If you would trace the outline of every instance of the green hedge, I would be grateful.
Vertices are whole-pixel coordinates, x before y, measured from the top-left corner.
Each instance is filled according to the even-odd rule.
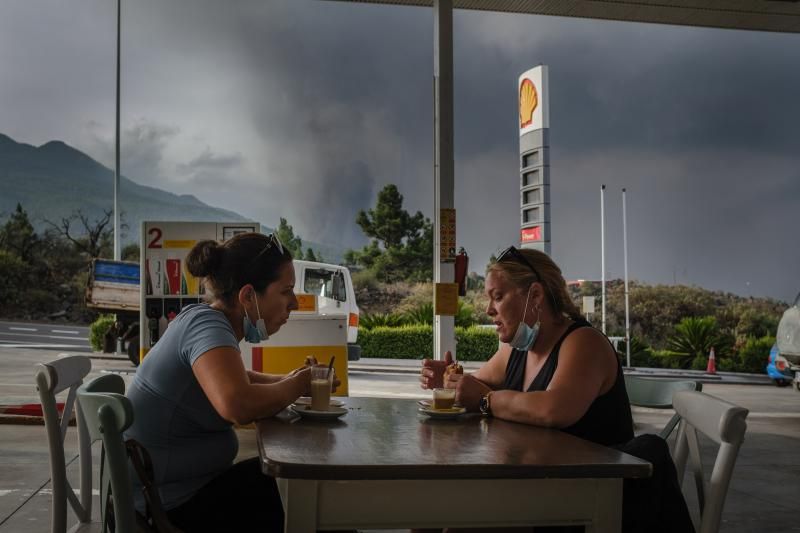
[[[759,338],[753,337],[749,337],[743,346],[739,350],[736,359],[738,370],[743,372],[758,373],[764,373],[770,350],[775,342],[775,337],[769,336]]]
[[[361,347],[363,357],[388,358],[421,359],[432,356],[433,348],[433,327],[428,325],[410,325],[398,327],[375,327],[371,329],[359,329],[358,343]],[[467,328],[455,327],[457,347],[457,356],[459,360],[483,361],[487,360],[498,350],[498,339],[494,331],[488,328],[471,327]]]
[[[104,336],[113,325],[115,320],[114,315],[108,314],[101,315],[90,325],[89,340],[93,350],[97,352],[103,352]]]

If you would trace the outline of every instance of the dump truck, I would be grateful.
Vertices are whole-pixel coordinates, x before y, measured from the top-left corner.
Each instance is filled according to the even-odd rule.
[[[87,307],[106,313],[114,313],[117,319],[107,336],[108,342],[104,343],[104,351],[115,352],[116,342],[121,341],[123,350],[134,364],[139,363],[139,321],[140,299],[140,267],[138,262],[117,261],[102,259],[94,259],[90,265],[85,297]]]

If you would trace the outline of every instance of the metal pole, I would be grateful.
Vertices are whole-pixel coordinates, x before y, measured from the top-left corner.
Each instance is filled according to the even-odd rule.
[[[115,137],[115,162],[114,185],[113,211],[114,223],[114,260],[120,261],[121,257],[120,218],[118,199],[120,184],[120,45],[121,41],[120,37],[121,21],[121,0],[117,0],[117,39],[116,62],[116,114]]]
[[[453,15],[452,0],[434,0],[434,164],[434,240],[433,261],[434,283],[454,282],[454,264],[441,262],[441,224],[440,209],[445,208],[454,208],[454,152],[453,119]],[[434,315],[434,358],[443,359],[445,351],[450,351],[456,356],[454,317]]]
[[[605,226],[604,203],[604,195],[605,187],[604,183],[601,187],[601,281],[602,317],[601,321],[602,325],[602,332],[606,335],[606,284],[605,277],[606,273],[605,262]]]
[[[626,203],[626,189],[622,188],[623,224],[624,272],[625,306],[625,333],[626,347],[627,367],[631,367],[631,345],[629,311],[629,297],[628,274],[627,243]]]
[[[115,161],[113,205],[114,247],[113,254],[114,260],[119,261],[121,256],[120,215],[118,202],[118,198],[120,185],[120,53],[121,41],[120,37],[121,23],[121,0],[117,0],[117,38],[116,61],[116,105],[115,128]],[[118,337],[116,343],[115,350],[115,354],[118,355],[122,352],[122,340]],[[115,326],[118,321],[118,317],[115,313]]]

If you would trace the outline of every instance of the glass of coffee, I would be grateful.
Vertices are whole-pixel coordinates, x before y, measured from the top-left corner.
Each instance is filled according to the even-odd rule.
[[[330,404],[330,399],[333,381],[333,372],[329,370],[328,366],[322,365],[311,367],[311,409],[318,411],[325,411],[329,410]]]
[[[455,401],[455,389],[441,388],[435,388],[433,391],[433,401],[432,408],[440,410],[453,408]]]

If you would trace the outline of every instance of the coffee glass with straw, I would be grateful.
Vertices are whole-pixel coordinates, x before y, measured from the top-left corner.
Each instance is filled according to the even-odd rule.
[[[311,368],[311,409],[317,411],[327,411],[330,407],[330,399],[333,382],[333,366],[335,357],[331,357],[329,365],[316,365]]]

